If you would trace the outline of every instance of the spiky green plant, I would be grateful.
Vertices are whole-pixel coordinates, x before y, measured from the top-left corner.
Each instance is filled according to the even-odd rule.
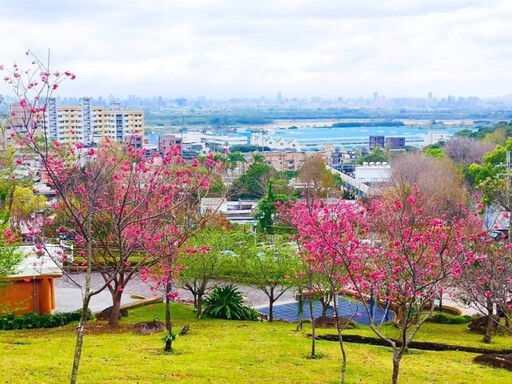
[[[235,285],[231,284],[214,288],[205,299],[206,308],[204,312],[208,317],[236,320],[258,320],[257,313],[254,309],[247,306],[241,292],[239,290]]]

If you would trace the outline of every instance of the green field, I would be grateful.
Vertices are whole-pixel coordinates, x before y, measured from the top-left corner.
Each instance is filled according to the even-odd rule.
[[[339,382],[339,347],[335,342],[317,341],[317,352],[322,354],[324,358],[313,360],[308,358],[310,340],[305,336],[310,330],[307,324],[303,332],[295,332],[295,324],[273,323],[239,322],[207,319],[196,321],[190,307],[179,305],[173,307],[176,327],[190,324],[190,332],[176,341],[174,354],[163,354],[162,334],[144,336],[133,334],[130,330],[132,322],[164,318],[163,305],[154,305],[130,311],[130,317],[123,320],[119,330],[106,332],[97,330],[86,336],[83,358],[79,378],[80,383],[332,383]],[[14,331],[0,331],[0,383],[65,383],[70,370],[74,343],[74,325],[46,330]],[[457,352],[435,352],[412,350],[402,361],[401,383],[512,383],[512,372],[481,367],[472,363],[473,354]],[[347,343],[348,362],[347,383],[389,383],[391,374],[391,352],[389,348]],[[417,339],[493,348],[511,348],[512,337],[498,336],[490,346],[480,343],[481,336],[468,333],[465,325],[447,325],[427,324]],[[365,326],[349,333],[372,334]],[[390,326],[385,332],[396,332]],[[92,328],[98,327],[98,323],[92,322]],[[330,332],[322,329],[321,334]]]

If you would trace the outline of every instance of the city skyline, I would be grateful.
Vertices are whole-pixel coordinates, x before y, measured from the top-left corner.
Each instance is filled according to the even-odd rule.
[[[306,1],[300,0],[262,1],[252,5],[233,1],[201,0],[170,4],[155,2],[90,1],[77,3],[55,0],[44,2],[6,0],[0,20],[0,33],[6,37],[0,56],[0,64],[10,64],[14,58],[21,63],[27,48],[42,58],[50,48],[54,69],[70,69],[78,76],[74,82],[63,85],[58,95],[74,97],[112,94],[123,99],[133,94],[142,97],[196,97],[200,95],[218,99],[266,96],[273,99],[280,91],[284,97],[369,98],[375,92],[388,97],[427,97],[429,91],[436,97],[459,96],[497,97],[512,94],[512,74],[509,70],[512,60],[510,53],[512,4],[508,1],[459,0],[449,1],[367,1],[362,4],[346,1]],[[7,88],[1,85],[0,94],[7,94]]]

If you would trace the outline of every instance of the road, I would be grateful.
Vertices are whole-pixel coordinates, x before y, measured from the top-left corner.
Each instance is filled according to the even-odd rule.
[[[77,273],[64,276],[56,280],[56,312],[66,312],[80,309],[82,304],[82,292],[81,287],[85,282],[85,273]],[[134,277],[127,285],[124,290],[122,300],[122,304],[132,303],[138,300],[131,297],[133,295],[147,297],[151,297],[160,295],[159,291],[152,291],[149,285],[141,281],[138,277]],[[240,290],[242,291],[249,304],[255,308],[268,306],[268,297],[260,290],[250,286],[239,285]],[[93,313],[98,312],[112,305],[112,300],[109,292],[107,289],[92,297],[90,304],[90,308]],[[102,285],[103,279],[99,273],[93,272],[91,281],[91,285],[93,289]],[[293,291],[289,290],[279,299],[277,303],[286,303],[294,301]],[[179,295],[178,297],[185,300],[192,300],[192,296],[189,292],[182,289],[178,289]]]
[[[66,312],[80,309],[82,304],[82,292],[80,286],[83,286],[85,279],[85,273],[78,273],[63,277],[56,280],[56,312]],[[161,294],[157,291],[153,291],[149,285],[141,281],[138,277],[134,277],[127,285],[123,293],[122,304],[126,304],[140,300],[132,297],[134,295],[145,297],[153,297]],[[256,308],[268,307],[268,298],[262,291],[254,287],[243,285],[238,285],[250,305]],[[90,308],[93,313],[98,312],[112,305],[111,295],[107,289],[92,297],[90,304]],[[464,314],[473,314],[477,313],[476,309],[465,306],[446,295],[443,299],[443,304],[461,309]],[[295,302],[293,290],[288,290],[280,298],[275,305]],[[93,271],[92,278],[92,288],[101,286],[103,279],[99,273]],[[189,292],[182,289],[178,289],[179,295],[178,297],[185,300],[192,300],[192,296]],[[221,282],[215,282],[218,284],[224,284]]]

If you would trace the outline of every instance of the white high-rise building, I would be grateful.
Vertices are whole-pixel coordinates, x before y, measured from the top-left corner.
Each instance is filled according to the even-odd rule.
[[[55,99],[48,99],[45,120],[46,131],[48,138],[64,143],[73,143],[80,142],[86,145],[96,144],[103,139],[107,137],[114,141],[124,142],[132,136],[138,136],[143,138],[144,132],[144,112],[141,110],[122,110],[119,105],[113,105],[108,109],[98,106],[92,106],[90,98],[81,98],[78,106],[57,106]]]

